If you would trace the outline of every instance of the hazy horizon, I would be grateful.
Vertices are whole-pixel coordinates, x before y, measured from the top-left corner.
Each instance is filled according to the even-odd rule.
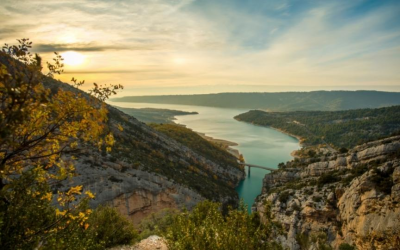
[[[391,92],[400,92],[400,86],[378,86],[381,88],[370,88],[366,87],[362,89],[358,86],[348,86],[344,87],[330,86],[326,86],[324,90],[316,86],[276,86],[248,85],[232,86],[226,85],[228,86],[211,86],[205,89],[204,86],[192,86],[183,88],[179,87],[152,88],[128,87],[124,89],[124,91],[117,93],[116,97],[135,96],[179,95],[188,95],[209,94],[232,93],[271,93],[294,92],[302,92],[325,91],[368,91]]]
[[[14,44],[18,38],[28,37],[33,43],[33,51],[41,54],[46,61],[51,59],[53,51],[59,51],[65,58],[65,73],[57,78],[69,82],[72,77],[102,84],[122,84],[126,88],[118,95],[195,94],[226,92],[264,92],[330,90],[367,90],[400,91],[400,0],[381,1],[377,0],[332,1],[300,0],[267,1],[259,0],[250,1],[234,0],[151,0],[91,1],[81,0],[25,1],[3,0],[0,9],[0,43]]]

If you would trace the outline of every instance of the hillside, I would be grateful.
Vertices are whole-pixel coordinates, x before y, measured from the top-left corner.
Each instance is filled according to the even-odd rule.
[[[263,181],[263,191],[252,208],[264,217],[264,202],[269,201],[272,205],[272,214],[279,222],[283,223],[287,233],[278,238],[282,245],[291,249],[338,249],[341,244],[343,249],[355,249],[350,246],[355,246],[359,249],[399,249],[400,241],[400,136],[394,136],[355,147],[345,154],[297,159],[281,165],[279,170],[266,175]]]
[[[183,115],[188,115],[199,114],[196,112],[189,112],[174,110],[165,109],[143,108],[137,109],[139,108],[131,108],[115,107],[118,109],[129,115],[130,115],[141,121],[145,123],[173,123],[173,120],[175,120],[174,116]]]
[[[222,163],[209,158],[144,124],[133,117],[107,104],[108,114],[107,126],[105,131],[114,133],[115,144],[110,153],[104,148],[99,149],[82,141],[77,146],[77,152],[74,156],[66,154],[61,156],[66,161],[74,161],[75,171],[73,178],[61,181],[52,186],[53,192],[69,190],[72,186],[83,185],[83,192],[90,190],[96,195],[95,199],[90,201],[90,207],[96,207],[102,204],[108,204],[116,208],[123,214],[129,217],[137,225],[141,219],[150,214],[166,208],[191,208],[200,201],[207,199],[234,206],[238,205],[238,196],[234,188],[244,176],[244,172],[236,161]],[[61,89],[68,92],[79,93],[87,97],[87,94],[65,83],[47,77],[42,80],[45,88],[50,89],[52,94]],[[16,69],[11,68],[11,59],[0,52],[0,62],[6,66],[10,72]],[[23,65],[17,63],[17,65],[23,69]]]
[[[252,109],[260,109],[272,111],[312,111],[316,110],[325,111],[329,111],[368,108],[376,108],[400,104],[400,93],[394,92],[364,91],[315,91],[311,92],[292,92],[270,93],[226,93],[212,94],[190,95],[176,95],[154,96],[130,96],[111,99],[115,102],[131,102],[150,103],[171,104],[190,105],[214,107],[229,108]]]
[[[151,213],[167,208],[179,208],[186,207],[190,209],[198,202],[205,199],[217,201],[235,206],[238,202],[238,196],[234,188],[245,175],[238,164],[234,160],[231,165],[212,160],[196,152],[190,148],[140,122],[134,118],[112,107],[109,107],[109,129],[113,132],[116,142],[112,153],[99,152],[95,149],[84,149],[76,164],[78,176],[73,179],[73,184],[68,181],[63,182],[56,188],[67,189],[72,185],[82,185],[96,194],[96,198],[92,203],[92,207],[106,203],[118,208],[124,214],[129,216],[135,224]],[[123,131],[118,130],[118,124],[122,125]]]
[[[306,145],[315,145],[327,142],[338,148],[344,147],[349,148],[361,143],[389,136],[394,133],[400,131],[400,106],[389,107],[374,109],[364,109],[343,111],[325,112],[318,111],[288,112],[266,112],[257,110],[253,110],[236,116],[235,119],[241,121],[263,126],[270,126],[302,138],[302,142]]]
[[[221,165],[235,165],[238,160],[225,150],[216,144],[208,141],[204,139],[198,134],[189,129],[182,126],[171,124],[150,124],[150,126],[169,137],[174,139],[186,146],[192,149],[196,152],[204,156],[213,161],[221,163]]]

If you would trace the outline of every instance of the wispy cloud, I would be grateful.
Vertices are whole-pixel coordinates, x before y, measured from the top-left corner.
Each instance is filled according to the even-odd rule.
[[[134,45],[127,44],[125,45],[98,45],[94,43],[86,44],[88,43],[67,43],[63,44],[35,44],[33,51],[36,52],[56,52],[54,51],[60,52],[69,51],[92,52],[98,52],[114,50],[155,50],[161,48],[156,46],[146,44],[138,45],[140,44]]]
[[[30,37],[34,42],[34,50],[46,54],[53,51],[77,51],[87,56],[83,68],[67,68],[69,79],[71,72],[95,81],[117,81],[129,86],[205,86],[216,85],[220,86],[271,85],[293,86],[308,85],[325,87],[335,85],[369,86],[376,85],[400,85],[400,13],[400,3],[396,0],[378,1],[374,0],[336,1],[296,0],[274,1],[256,0],[252,1],[232,0],[150,0],[90,1],[79,0],[25,1],[3,0],[0,9],[0,42],[11,43],[15,38]]]

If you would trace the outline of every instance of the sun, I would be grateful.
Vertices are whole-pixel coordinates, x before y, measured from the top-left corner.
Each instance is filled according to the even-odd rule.
[[[174,63],[178,65],[182,65],[187,63],[187,59],[183,57],[175,57],[174,59],[173,57],[173,61],[172,59],[173,63]]]
[[[66,65],[73,66],[82,65],[85,60],[85,56],[80,53],[72,51],[68,51],[68,52],[61,53],[62,58],[63,56],[64,61],[63,61]]]

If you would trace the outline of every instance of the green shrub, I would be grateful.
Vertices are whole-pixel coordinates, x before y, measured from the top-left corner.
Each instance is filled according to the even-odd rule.
[[[300,211],[301,209],[301,208],[298,204],[294,203],[292,206],[292,209],[296,211]]]
[[[139,227],[141,232],[140,235],[140,239],[144,239],[152,235],[161,235],[165,234],[168,228],[173,224],[174,218],[174,217],[178,215],[179,211],[177,210],[169,209],[165,209],[155,213],[153,213],[142,220]]]
[[[7,196],[3,196],[4,190],[1,190],[0,194],[7,199],[0,200],[0,249],[34,249],[38,247],[41,249],[64,249],[102,249],[113,246],[123,244],[128,244],[134,241],[138,235],[133,226],[127,219],[118,213],[115,209],[107,207],[100,207],[91,212],[87,204],[88,200],[84,199],[76,206],[71,205],[66,209],[57,208],[52,206],[50,196],[51,190],[46,182],[40,183],[35,181],[37,171],[25,171],[18,179],[9,184],[7,194]],[[60,213],[66,213],[61,216]]]
[[[298,233],[296,236],[296,240],[300,246],[300,249],[303,250],[307,250],[309,248],[310,244],[310,239],[308,235],[304,233]]]
[[[355,247],[350,245],[347,243],[342,243],[341,245],[340,243],[339,250],[355,250]]]
[[[333,183],[339,181],[339,177],[335,175],[331,172],[330,173],[326,173],[320,176],[317,182],[319,188],[325,185],[326,184]]]
[[[321,202],[322,201],[322,197],[318,196],[313,196],[312,199],[314,202]]]
[[[279,201],[282,203],[286,203],[288,200],[290,196],[289,192],[287,191],[280,193],[279,197]]]
[[[138,233],[135,229],[130,221],[118,212],[115,208],[107,207],[98,207],[91,215],[88,220],[89,228],[89,233],[95,242],[106,248],[119,245],[130,244],[134,242],[138,237]]]
[[[175,217],[172,224],[164,235],[167,240],[170,249],[193,249],[202,250],[211,249],[215,250],[222,249],[283,249],[273,239],[278,235],[274,232],[280,232],[281,228],[277,223],[272,222],[269,212],[270,206],[266,206],[267,211],[265,215],[268,221],[265,225],[259,221],[258,213],[248,214],[247,208],[243,206],[238,210],[229,210],[227,215],[224,217],[221,211],[220,204],[207,201],[197,204],[192,212],[185,211]]]
[[[115,246],[127,244],[131,244],[138,238],[138,234],[131,223],[114,208],[108,207],[99,207],[93,211],[84,225],[80,225],[76,223],[71,223],[63,230],[59,231],[43,243],[42,249],[46,249],[50,250],[57,249],[82,249],[99,250]]]
[[[373,175],[370,178],[370,180],[376,184],[376,189],[381,192],[387,194],[391,194],[391,190],[393,185],[392,174],[394,169],[392,168],[387,171],[382,171],[378,169],[374,169],[373,171]]]

